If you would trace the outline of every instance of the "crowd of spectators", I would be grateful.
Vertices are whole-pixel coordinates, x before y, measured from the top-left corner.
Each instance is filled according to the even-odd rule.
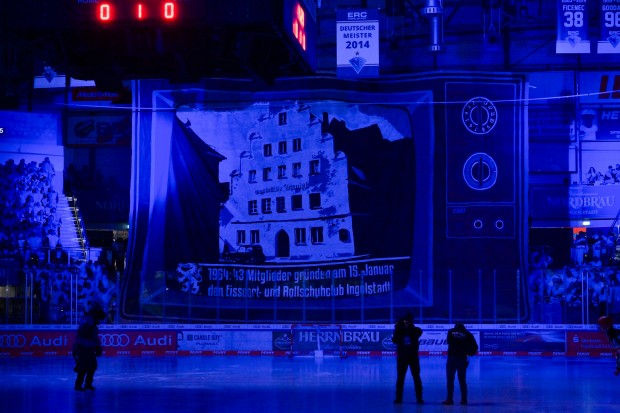
[[[71,265],[61,269],[26,269],[26,278],[33,281],[33,323],[67,324],[80,318],[86,309],[94,302],[98,302],[102,304],[107,316],[106,322],[112,323],[116,322],[118,305],[120,275],[89,259],[88,261],[75,261]]]
[[[620,183],[620,164],[616,163],[615,166],[611,165],[608,165],[607,168],[598,170],[594,166],[589,167],[582,181],[583,184],[592,185],[600,185],[615,184]]]
[[[545,249],[532,253],[531,266],[528,281],[528,290],[533,317],[532,322],[558,323],[585,322],[595,322],[598,316],[612,314],[620,315],[620,267],[617,262],[616,245],[611,243],[605,245],[609,237],[596,234],[590,237],[590,243],[580,241],[573,249],[571,256],[572,264],[553,269],[553,260]],[[586,239],[585,234],[579,234],[577,239]]]
[[[63,220],[56,214],[59,196],[54,187],[55,167],[46,156],[40,163],[21,160],[17,163],[11,159],[0,165],[0,258],[4,263],[4,267],[12,268],[20,274],[11,281],[17,280],[18,301],[29,295],[25,289],[32,287],[31,305],[32,323],[69,323],[76,320],[91,301],[103,302],[109,322],[114,322],[117,315],[119,279],[124,269],[125,246],[123,240],[117,240],[108,248],[104,248],[94,261],[89,259],[86,251],[81,255],[70,254],[60,241]]]
[[[571,261],[572,265],[577,267],[585,265],[593,267],[612,266],[616,266],[620,265],[620,243],[617,236],[612,232],[593,232],[589,235],[583,230],[576,235],[571,248]]]
[[[62,221],[57,212],[57,208],[59,197],[53,185],[55,167],[46,156],[40,164],[34,161],[26,162],[23,158],[17,163],[12,159],[7,160],[4,164],[0,165],[0,218],[2,222],[0,229],[0,258],[11,258],[20,259],[23,265],[36,265],[39,261],[48,258],[38,251],[45,248],[56,248],[59,244],[59,237]]]

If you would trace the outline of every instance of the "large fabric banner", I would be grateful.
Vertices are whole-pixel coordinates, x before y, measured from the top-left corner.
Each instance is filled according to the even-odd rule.
[[[349,322],[391,320],[414,307],[443,312],[444,301],[434,310],[433,275],[433,188],[436,139],[444,140],[442,131],[435,136],[433,95],[443,97],[445,80],[440,77],[387,81],[384,86],[357,84],[354,92],[350,82],[319,79],[284,81],[267,91],[243,92],[242,81],[219,81],[185,89],[156,81],[139,81],[135,83],[134,150],[129,273],[125,291],[124,316],[146,319],[167,317],[196,320],[254,320],[260,322]],[[481,84],[464,96],[470,99],[498,87],[498,83]],[[517,222],[510,220],[510,240],[518,238]],[[507,143],[514,151],[514,120]],[[520,255],[511,242],[506,253]]]

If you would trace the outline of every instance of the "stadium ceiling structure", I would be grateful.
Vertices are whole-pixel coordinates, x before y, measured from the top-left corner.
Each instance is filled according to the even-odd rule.
[[[231,0],[224,2],[193,0],[173,2],[184,14],[176,21],[162,23],[154,11],[146,20],[136,21],[137,12],[129,9],[112,24],[98,21],[93,11],[98,4],[109,4],[113,7],[131,3],[114,0],[99,2],[68,0],[19,1],[18,2],[3,1],[5,11],[0,18],[0,98],[5,99],[27,91],[34,75],[40,75],[44,66],[52,66],[56,72],[80,79],[95,79],[102,88],[113,88],[123,80],[145,78],[167,78],[173,81],[188,82],[201,78],[228,77],[250,78],[267,84],[280,77],[335,73],[337,48],[336,41],[337,11],[345,9],[376,9],[379,15],[381,74],[387,75],[444,70],[514,71],[557,70],[600,70],[613,67],[613,58],[597,55],[556,55],[554,45],[556,34],[557,5],[554,1],[532,0],[374,0]],[[307,50],[301,52],[291,32],[291,23],[286,16],[300,3],[305,11]],[[144,0],[145,6],[168,13],[159,3],[168,4],[163,0]]]

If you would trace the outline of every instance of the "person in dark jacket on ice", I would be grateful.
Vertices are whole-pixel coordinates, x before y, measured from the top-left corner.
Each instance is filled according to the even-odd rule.
[[[396,323],[392,338],[392,342],[397,345],[397,371],[396,396],[394,403],[398,404],[402,403],[406,373],[410,370],[414,383],[417,404],[423,404],[424,402],[422,397],[423,389],[420,373],[419,348],[419,340],[423,332],[421,328],[414,325],[412,314],[407,313],[407,315]]]
[[[472,333],[468,331],[463,324],[457,323],[454,327],[448,331],[447,335],[448,353],[448,357],[446,365],[447,387],[447,399],[441,403],[445,405],[450,405],[454,404],[453,399],[455,374],[457,375],[460,387],[461,397],[461,404],[464,405],[468,404],[468,389],[466,379],[466,373],[469,362],[469,357],[475,355],[478,350],[478,345]]]
[[[72,353],[76,364],[74,370],[77,374],[74,388],[76,391],[95,390],[93,383],[95,372],[98,366],[96,358],[102,355],[102,349],[99,338],[99,331],[98,326],[101,321],[105,319],[106,315],[102,307],[99,303],[93,303],[90,307],[78,329]]]

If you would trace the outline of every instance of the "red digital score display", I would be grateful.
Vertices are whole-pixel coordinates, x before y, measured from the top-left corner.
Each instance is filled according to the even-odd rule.
[[[97,3],[96,10],[96,17],[99,22],[105,23],[128,19],[137,21],[152,20],[173,21],[177,19],[179,13],[178,4],[172,1],[152,2],[136,2],[132,4],[129,14],[124,10],[120,10],[118,5],[112,2],[105,2]]]
[[[297,41],[302,49],[302,50],[306,51],[306,42],[305,19],[305,12],[302,6],[296,2],[295,7],[294,15],[292,23],[292,32]]]

